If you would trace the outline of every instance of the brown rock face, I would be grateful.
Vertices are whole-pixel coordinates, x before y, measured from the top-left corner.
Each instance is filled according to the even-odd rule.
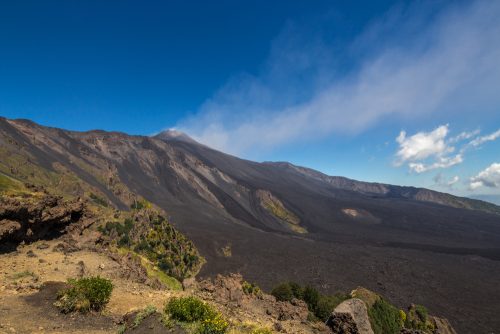
[[[206,280],[199,283],[200,290],[201,290],[205,299],[212,300],[221,305],[231,308],[237,308],[251,312],[263,312],[262,317],[270,317],[275,320],[280,321],[286,321],[291,320],[305,322],[309,312],[306,303],[300,300],[295,299],[290,302],[284,302],[278,301],[272,296],[261,293],[257,294],[248,294],[243,291],[242,285],[244,281],[241,275],[237,274],[231,274],[227,276],[218,275],[214,281]]]
[[[68,226],[74,223],[80,222],[85,212],[85,206],[84,202],[79,200],[65,201],[62,198],[49,195],[44,195],[40,198],[28,197],[14,197],[2,196],[0,199],[0,244],[3,251],[13,250],[22,242],[28,243],[42,239],[50,239],[60,236]]]
[[[343,302],[337,306],[328,320],[327,325],[336,333],[349,333],[370,334],[374,333],[371,327],[366,305],[361,299],[353,298]]]
[[[433,316],[431,316],[431,321],[433,322],[435,330],[434,333],[437,334],[457,334],[457,333],[451,325],[449,321],[446,319]]]

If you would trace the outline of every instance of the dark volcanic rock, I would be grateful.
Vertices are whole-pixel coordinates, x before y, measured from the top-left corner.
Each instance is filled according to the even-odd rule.
[[[328,320],[326,324],[332,331],[332,333],[339,334],[360,334],[354,321],[352,317],[349,313],[334,313]]]
[[[82,200],[65,201],[60,197],[45,195],[41,198],[29,197],[16,197],[2,196],[0,199],[0,244],[3,250],[13,250],[19,244],[23,242],[29,243],[41,239],[51,239],[59,236],[65,232],[65,228],[71,224],[80,222],[85,212],[85,204]]]

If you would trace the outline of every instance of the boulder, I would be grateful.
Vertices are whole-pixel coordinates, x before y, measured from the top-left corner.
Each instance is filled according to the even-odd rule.
[[[327,321],[327,326],[335,333],[341,334],[342,333],[371,334],[374,334],[370,323],[366,304],[361,299],[353,298],[343,302],[336,307]]]

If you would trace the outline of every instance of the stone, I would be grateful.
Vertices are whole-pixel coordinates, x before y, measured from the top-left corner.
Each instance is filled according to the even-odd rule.
[[[29,250],[26,254],[27,257],[32,257],[30,258],[37,257],[37,255],[31,250]]]
[[[339,332],[333,332],[337,333],[375,334],[374,333],[370,323],[366,305],[363,301],[357,298],[352,298],[343,302],[337,306],[330,317],[327,321],[327,325],[333,330],[337,330]]]

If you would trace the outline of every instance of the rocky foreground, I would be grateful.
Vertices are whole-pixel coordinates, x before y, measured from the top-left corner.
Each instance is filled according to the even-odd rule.
[[[192,244],[147,204],[128,213],[94,205],[83,199],[65,199],[47,194],[43,190],[27,188],[15,194],[2,194],[0,201],[0,306],[0,333],[193,333],[189,326],[165,326],[162,313],[165,303],[174,297],[195,296],[216,308],[229,323],[227,333],[351,333],[374,334],[372,310],[381,297],[371,291],[361,288],[352,291],[348,299],[339,304],[325,323],[312,316],[307,303],[295,297],[289,301],[279,301],[275,297],[250,286],[241,275],[218,276],[212,280],[196,280],[195,275],[203,261]],[[112,280],[114,289],[108,304],[103,312],[62,314],[55,304],[58,293],[65,286],[68,278],[90,277],[98,276]],[[426,315],[425,320],[412,305],[404,314],[417,324],[424,329],[403,329],[400,333],[422,333],[451,334],[456,333],[446,319]]]

